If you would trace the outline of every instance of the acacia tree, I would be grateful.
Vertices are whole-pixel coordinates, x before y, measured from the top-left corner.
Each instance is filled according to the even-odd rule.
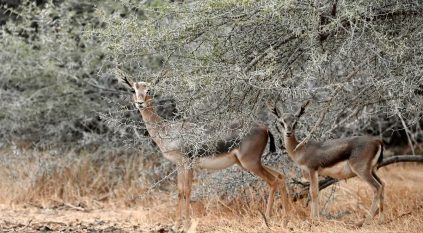
[[[422,129],[423,91],[422,67],[423,37],[422,31],[423,15],[423,5],[417,1],[344,1],[338,0],[316,1],[282,1],[278,0],[246,1],[225,0],[205,1],[171,2],[153,1],[146,4],[130,0],[125,3],[128,9],[143,9],[143,17],[130,15],[125,19],[114,17],[102,17],[107,24],[106,30],[92,31],[104,39],[117,71],[116,76],[131,76],[134,80],[150,82],[155,93],[175,101],[177,113],[167,121],[178,121],[183,120],[195,123],[198,130],[184,135],[187,145],[198,145],[214,142],[225,137],[231,122],[242,122],[244,127],[239,130],[241,137],[256,120],[264,121],[273,129],[272,119],[267,116],[265,102],[277,100],[286,112],[293,112],[305,99],[312,99],[312,103],[297,129],[300,138],[322,140],[356,134],[368,134],[379,135],[389,144],[416,144],[423,139]],[[267,156],[268,163],[288,165],[287,156]],[[217,175],[223,183],[233,184],[236,179],[228,178],[229,171],[223,175]],[[120,115],[108,114],[107,118],[118,122],[122,119]],[[232,185],[222,187],[230,192]]]
[[[241,1],[221,0],[217,1],[190,1],[183,3],[165,3],[144,5],[137,3],[127,3],[127,7],[143,9],[145,18],[131,17],[123,20],[112,17],[104,20],[108,23],[108,29],[101,32],[113,54],[116,66],[136,79],[155,83],[153,89],[158,93],[168,95],[175,99],[179,117],[197,123],[199,127],[205,126],[222,129],[229,122],[242,119],[246,125],[251,124],[264,109],[263,102],[280,99],[286,111],[294,111],[304,99],[312,99],[313,103],[300,127],[303,136],[314,127],[312,136],[321,139],[361,133],[380,135],[389,140],[397,129],[412,144],[422,140],[421,123],[423,81],[422,77],[422,4],[417,1],[406,2],[396,1],[301,1],[297,2],[272,0],[262,1]],[[191,141],[212,140],[203,130]]]

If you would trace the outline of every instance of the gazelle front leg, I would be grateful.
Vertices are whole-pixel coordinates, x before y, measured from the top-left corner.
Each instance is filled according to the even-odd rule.
[[[379,196],[379,214],[380,216],[379,223],[384,223],[383,205],[384,199],[384,190],[385,184],[376,174],[376,167],[374,167],[372,173],[373,175],[381,185],[381,189],[380,189],[378,194]]]
[[[182,221],[182,208],[184,196],[184,179],[185,177],[183,169],[179,168],[177,168],[177,180],[178,198],[176,214],[176,221],[175,226],[177,230],[180,226]]]
[[[310,184],[310,187],[309,192],[311,196],[311,214],[312,220],[319,220],[319,191],[318,172],[315,170],[309,170],[308,172]]]
[[[186,231],[186,233],[191,225],[190,210],[190,200],[192,188],[193,173],[193,169],[191,168],[186,168],[185,172],[184,183],[184,187],[185,207],[185,218],[184,231]]]
[[[185,188],[186,182],[185,173],[186,173],[183,167],[183,165],[178,165],[177,172],[178,172],[177,177],[178,197],[178,203],[176,209],[176,225],[175,223],[176,230],[180,227],[183,220],[183,211],[185,203],[184,204],[185,194]]]
[[[178,168],[177,180],[178,194],[177,217],[175,227],[178,229],[181,225],[182,221],[184,221],[184,230],[187,231],[190,226],[190,199],[192,187],[193,174],[193,170],[190,168],[186,168],[183,164]]]

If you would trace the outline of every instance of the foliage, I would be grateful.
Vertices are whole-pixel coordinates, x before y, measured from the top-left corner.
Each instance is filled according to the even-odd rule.
[[[175,4],[164,4],[159,7],[133,3],[127,6],[143,8],[146,18],[140,21],[138,17],[129,17],[123,20],[104,17],[107,26],[106,30],[98,31],[113,55],[117,67],[139,80],[152,82],[154,91],[163,94],[168,94],[175,98],[179,116],[202,127],[215,128],[222,132],[228,122],[243,120],[247,126],[257,120],[258,116],[265,111],[264,103],[270,100],[280,99],[286,112],[294,111],[304,99],[312,99],[313,103],[302,121],[300,134],[305,136],[320,117],[324,119],[312,136],[321,140],[334,137],[367,133],[381,136],[390,143],[414,143],[422,140],[421,120],[422,106],[422,56],[423,40],[421,30],[423,6],[420,2],[382,1],[282,1],[278,0],[246,1],[219,0],[215,1],[191,1]],[[217,135],[204,130],[190,140],[198,142],[213,140]]]
[[[62,3],[49,2],[43,5],[37,5],[29,1],[23,1],[19,7],[7,9],[18,19],[9,21],[1,27],[0,36],[0,45],[2,49],[0,59],[0,96],[1,100],[0,105],[2,110],[0,114],[0,136],[10,143],[16,143],[22,140],[30,141],[37,147],[53,146],[57,148],[76,148],[82,146],[112,146],[112,141],[116,145],[123,145],[121,136],[126,133],[127,128],[121,128],[121,134],[111,131],[108,125],[100,117],[100,112],[116,111],[116,107],[108,99],[113,99],[117,102],[122,101],[121,90],[115,87],[116,80],[107,73],[109,66],[105,52],[101,45],[103,38],[93,37],[86,37],[84,33],[89,29],[104,27],[103,23],[94,15],[95,2],[66,1]],[[116,5],[104,3],[108,12],[120,12],[120,8]],[[126,118],[130,117],[131,113],[126,113]]]
[[[230,125],[225,123],[242,120],[246,128],[259,118],[270,123],[263,103],[280,98],[286,112],[294,111],[304,99],[313,99],[313,103],[300,126],[300,134],[305,136],[321,115],[325,118],[313,136],[320,139],[366,133],[381,135],[388,141],[395,143],[414,143],[422,140],[421,128],[422,96],[421,61],[422,35],[419,29],[422,5],[417,2],[377,1],[346,2],[342,1],[300,2],[268,0],[264,1],[193,1],[174,3],[163,1],[90,2],[76,1],[41,1],[36,5],[24,0],[19,7],[7,9],[17,18],[1,27],[2,60],[0,66],[1,107],[0,120],[2,125],[0,134],[10,142],[17,138],[28,138],[39,145],[75,143],[86,145],[113,142],[114,146],[128,145],[144,139],[144,131],[124,89],[116,84],[115,73],[109,68],[118,68],[139,80],[153,82],[156,95],[160,96],[158,106],[168,120],[183,119],[196,123],[199,129],[222,129]],[[222,135],[205,130],[200,130],[188,140],[192,142],[206,142],[225,137],[226,130],[219,130]],[[177,116],[172,117],[172,104],[176,104]]]

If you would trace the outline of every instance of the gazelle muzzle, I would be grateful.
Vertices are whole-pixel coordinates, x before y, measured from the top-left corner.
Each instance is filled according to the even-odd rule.
[[[143,101],[135,101],[135,104],[136,108],[141,109],[141,110],[145,108],[145,102]]]

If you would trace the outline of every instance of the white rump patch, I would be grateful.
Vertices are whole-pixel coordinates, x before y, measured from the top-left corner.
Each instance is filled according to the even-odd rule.
[[[382,146],[380,144],[377,152],[375,155],[375,156],[372,161],[372,167],[376,165],[378,160],[381,155],[382,150]]]

